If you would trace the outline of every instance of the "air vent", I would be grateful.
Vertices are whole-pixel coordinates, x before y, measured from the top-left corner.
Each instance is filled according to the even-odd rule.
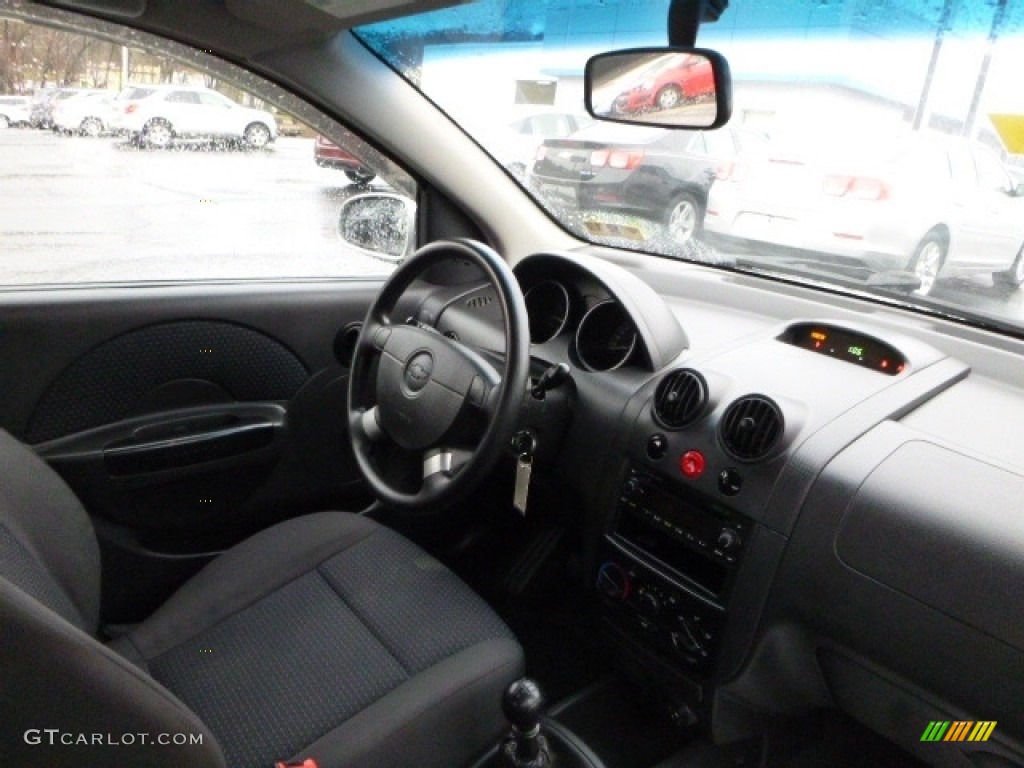
[[[490,304],[493,300],[493,297],[485,295],[471,298],[466,301],[466,307],[472,309],[483,307]]]
[[[655,393],[653,405],[653,412],[656,419],[660,424],[669,429],[681,429],[693,423],[700,416],[707,401],[707,387],[704,379],[699,373],[691,369],[680,369],[666,375],[659,384]]]
[[[755,461],[763,458],[769,454],[783,433],[784,423],[782,413],[776,404],[766,397],[758,395],[749,395],[730,403],[723,416],[720,427],[720,437],[725,448],[735,458],[746,461]]]

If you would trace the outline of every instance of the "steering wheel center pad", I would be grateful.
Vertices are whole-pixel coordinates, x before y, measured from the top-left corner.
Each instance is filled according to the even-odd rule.
[[[467,400],[478,406],[483,406],[491,389],[500,383],[500,375],[479,356],[467,354],[469,350],[435,332],[412,326],[399,326],[391,329],[382,351],[377,377],[376,391],[379,425],[388,436],[404,449],[420,451],[436,444],[451,428]]]

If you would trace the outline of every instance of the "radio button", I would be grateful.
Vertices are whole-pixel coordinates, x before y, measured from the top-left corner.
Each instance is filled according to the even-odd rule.
[[[662,434],[658,433],[650,436],[647,441],[646,452],[649,458],[656,461],[664,457],[667,451],[668,445],[667,438]]]
[[[716,542],[717,548],[724,553],[730,552],[738,548],[740,544],[740,538],[736,531],[730,528],[723,528],[719,533]]]
[[[635,497],[640,494],[641,486],[639,480],[634,477],[629,477],[624,483],[622,487],[622,496],[627,499]]]
[[[738,494],[742,486],[742,477],[736,469],[728,468],[721,471],[718,476],[718,486],[721,493],[727,496],[734,496]]]

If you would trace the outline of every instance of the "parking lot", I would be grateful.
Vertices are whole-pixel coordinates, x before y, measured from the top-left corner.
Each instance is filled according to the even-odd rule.
[[[342,201],[354,191],[343,172],[316,167],[311,139],[281,138],[267,151],[214,150],[209,144],[194,144],[163,151],[139,150],[121,139],[69,137],[28,129],[0,130],[0,177],[6,187],[5,206],[0,212],[0,239],[5,245],[0,284],[253,277],[257,278],[357,276],[388,273],[392,265],[349,249],[337,236],[337,218]]]
[[[139,150],[122,139],[69,137],[27,129],[0,130],[0,176],[7,188],[7,206],[0,211],[0,237],[4,245],[0,283],[8,285],[100,281],[360,276],[388,274],[393,265],[349,248],[338,238],[337,219],[343,201],[357,191],[341,171],[316,167],[311,139],[281,138],[267,151],[248,152],[194,144],[167,150]],[[1017,321],[1024,320],[1024,292],[1007,289],[984,277],[939,281],[932,299]],[[734,254],[720,253],[702,243],[688,251],[687,256],[711,263],[731,263]],[[659,226],[650,224],[650,234],[660,238]]]

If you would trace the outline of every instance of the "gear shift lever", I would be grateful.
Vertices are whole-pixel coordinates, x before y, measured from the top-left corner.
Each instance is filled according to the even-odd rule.
[[[505,691],[502,698],[502,711],[512,725],[512,737],[503,745],[502,752],[505,764],[511,768],[546,768],[551,765],[551,761],[545,738],[540,731],[540,723],[545,711],[545,703],[543,695],[537,683],[525,677],[511,684]]]

